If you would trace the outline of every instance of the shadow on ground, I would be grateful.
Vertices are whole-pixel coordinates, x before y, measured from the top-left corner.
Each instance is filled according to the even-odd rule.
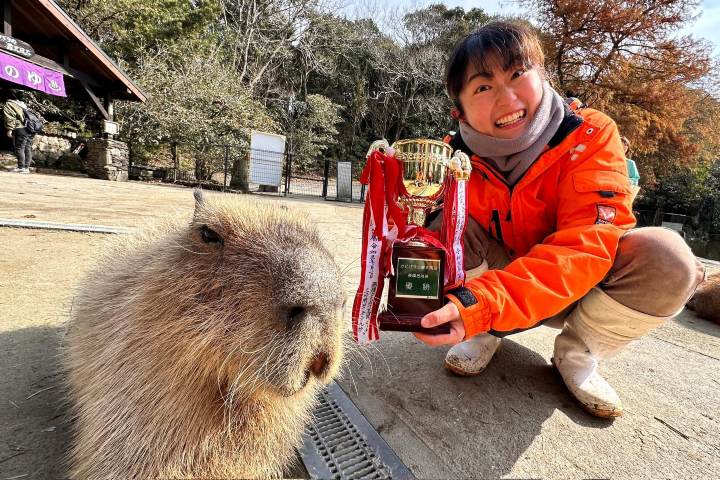
[[[702,318],[690,312],[686,311],[686,315],[681,315],[675,318],[674,321],[687,328],[694,330],[699,333],[709,335],[720,338],[720,324]]]
[[[612,425],[612,421],[591,417],[577,406],[566,391],[559,376],[541,355],[508,338],[504,338],[502,347],[485,372],[476,377],[459,377],[443,369],[445,349],[431,349],[418,344],[411,336],[385,334],[375,353],[368,354],[373,360],[350,361],[350,368],[341,382],[343,388],[418,478],[496,478],[508,474],[541,432],[545,421],[557,410],[561,410],[571,422],[584,427],[603,429]],[[353,356],[359,359],[363,354],[359,352]],[[374,371],[368,371],[371,363]]]
[[[62,376],[59,363],[59,349],[64,329],[56,327],[34,327],[0,333],[0,372],[4,372],[0,380],[0,478],[45,479],[65,478],[64,455],[69,439],[69,430],[62,399]]]

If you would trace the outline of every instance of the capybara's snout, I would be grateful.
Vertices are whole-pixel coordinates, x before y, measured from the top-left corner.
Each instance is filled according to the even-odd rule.
[[[341,305],[334,305],[329,311],[318,314],[308,314],[304,319],[304,324],[296,326],[297,340],[297,356],[300,360],[298,364],[302,367],[303,387],[310,382],[324,384],[329,383],[338,372],[342,363],[344,351],[344,340],[345,330],[343,312]],[[294,366],[290,363],[288,371],[288,380],[292,383]]]

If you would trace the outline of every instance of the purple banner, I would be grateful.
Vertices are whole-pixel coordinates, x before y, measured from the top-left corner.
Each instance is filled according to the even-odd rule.
[[[52,95],[66,97],[63,75],[62,74],[36,65],[4,53],[0,52],[0,78],[10,82],[16,83]]]

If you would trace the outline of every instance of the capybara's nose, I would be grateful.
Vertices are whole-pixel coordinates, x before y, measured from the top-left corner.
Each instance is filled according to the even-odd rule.
[[[328,358],[327,353],[321,352],[314,358],[310,366],[311,371],[317,378],[324,374],[327,368],[328,364]]]

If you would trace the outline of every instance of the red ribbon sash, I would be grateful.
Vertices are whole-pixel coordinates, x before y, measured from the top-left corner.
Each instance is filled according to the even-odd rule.
[[[376,150],[369,157],[360,179],[361,183],[369,186],[364,209],[360,284],[355,296],[352,313],[352,326],[355,340],[361,344],[379,339],[377,315],[386,276],[392,273],[392,248],[395,243],[406,243],[415,237],[446,252],[446,262],[444,285],[446,290],[461,285],[464,279],[463,248],[462,238],[466,224],[467,194],[466,180],[459,180],[453,175],[446,175],[446,188],[442,227],[440,232],[433,232],[421,227],[406,224],[406,213],[398,203],[398,196],[407,194],[402,178],[402,163],[393,156],[384,154]]]
[[[465,278],[464,263],[464,253],[463,236],[466,228],[467,212],[467,181],[463,179],[458,179],[453,175],[447,175],[446,181],[445,204],[443,210],[443,219],[440,236],[446,247],[447,260],[445,272],[445,289],[450,290],[463,284]]]
[[[380,339],[377,324],[377,311],[383,289],[385,274],[380,271],[386,269],[383,260],[385,248],[383,244],[388,232],[387,218],[388,204],[386,196],[384,163],[388,158],[378,151],[374,151],[369,157],[360,179],[361,183],[369,186],[365,202],[363,217],[363,228],[361,266],[361,281],[354,300],[352,315],[353,334],[356,341],[361,344]]]

